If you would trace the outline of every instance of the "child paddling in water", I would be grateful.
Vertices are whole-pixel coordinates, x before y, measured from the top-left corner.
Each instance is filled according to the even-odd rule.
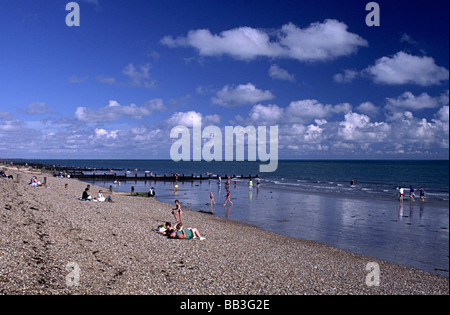
[[[233,205],[233,203],[230,198],[230,190],[227,191],[227,196],[225,201],[223,205],[224,206],[226,206],[227,202],[230,202],[231,205]]]

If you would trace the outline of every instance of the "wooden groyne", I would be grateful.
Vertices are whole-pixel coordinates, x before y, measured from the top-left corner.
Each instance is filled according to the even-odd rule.
[[[173,182],[177,181],[181,182],[190,181],[213,180],[219,180],[219,177],[225,181],[230,177],[230,179],[247,179],[247,180],[256,178],[259,176],[250,174],[246,176],[242,174],[240,175],[230,175],[226,174],[222,176],[218,175],[195,175],[193,174],[189,175],[157,174],[153,175],[145,174],[137,174],[139,173],[132,174],[126,173],[122,174],[118,173],[105,173],[85,174],[82,172],[72,172],[68,171],[68,172],[60,174],[55,174],[55,176],[65,176],[70,175],[71,178],[75,178],[85,180],[112,181],[164,181]]]
[[[60,166],[52,165],[53,166],[37,163],[30,163],[23,161],[6,161],[8,160],[2,162],[5,164],[24,167],[44,172],[48,172],[55,176],[75,178],[84,180],[101,181],[164,181],[173,182],[178,181],[182,182],[186,181],[219,180],[219,177],[225,181],[229,178],[235,180],[248,180],[258,178],[258,175],[246,174],[225,174],[221,175],[217,174],[202,174],[198,175],[192,174],[181,174],[177,173],[167,174],[161,174],[138,171],[128,171],[124,169],[89,168]]]

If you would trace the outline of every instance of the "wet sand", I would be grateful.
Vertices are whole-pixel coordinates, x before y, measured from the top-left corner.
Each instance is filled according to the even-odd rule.
[[[448,294],[448,278],[361,255],[354,254],[315,242],[300,240],[264,231],[252,226],[184,209],[183,215],[184,227],[197,227],[206,240],[171,240],[152,230],[165,221],[173,221],[172,206],[153,199],[116,194],[112,195],[114,203],[86,202],[78,200],[87,184],[76,180],[56,178],[43,174],[35,173],[40,181],[47,176],[47,187],[32,187],[27,184],[33,174],[10,169],[6,173],[14,176],[14,180],[0,178],[0,294],[224,294],[229,295],[264,294],[268,295],[295,294]],[[373,262],[377,263],[380,271],[379,284],[370,286],[374,269],[366,270],[366,266]],[[92,186],[91,191],[94,196],[101,187]],[[22,180],[19,184],[15,180],[20,172]]]

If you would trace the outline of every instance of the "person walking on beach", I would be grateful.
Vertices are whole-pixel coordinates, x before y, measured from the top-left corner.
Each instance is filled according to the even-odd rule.
[[[425,192],[422,186],[421,188],[420,186],[419,190],[420,198],[423,202],[425,199]]]
[[[175,200],[176,209],[175,207],[172,211],[172,215],[173,214],[177,223],[181,223],[182,221],[182,210],[178,200]],[[178,214],[178,219],[177,217]]]
[[[412,186],[413,185],[410,185],[410,199],[411,201],[415,201],[415,197],[414,199],[415,196],[414,189]]]
[[[214,198],[214,195],[212,191],[210,193],[210,202],[211,208],[213,204],[216,205]]]
[[[401,201],[402,203],[404,194],[404,189],[401,187],[397,187],[399,197],[399,201]]]
[[[225,201],[223,205],[224,206],[226,206],[227,202],[230,202],[231,205],[233,205],[233,203],[230,198],[230,190],[227,191],[227,196]]]

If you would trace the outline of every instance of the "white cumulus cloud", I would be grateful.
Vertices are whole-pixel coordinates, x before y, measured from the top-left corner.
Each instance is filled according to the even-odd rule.
[[[98,109],[94,109],[85,107],[78,107],[76,110],[74,115],[77,120],[87,122],[109,122],[116,121],[125,117],[128,117],[134,119],[141,119],[145,116],[150,116],[156,111],[161,111],[166,109],[161,99],[154,99],[149,101],[148,101],[142,106],[137,106],[136,104],[124,105],[120,105],[116,100],[111,100],[107,106]]]
[[[193,127],[194,121],[199,121],[203,125],[207,125],[212,124],[216,125],[220,123],[220,116],[216,114],[212,115],[203,115],[202,113],[194,111],[189,111],[187,112],[176,112],[170,117],[166,120],[167,125],[172,127],[175,126],[185,126],[190,128]]]
[[[286,121],[309,122],[317,119],[321,119],[329,117],[335,114],[344,114],[349,112],[352,108],[351,104],[346,103],[334,105],[334,106],[329,104],[325,105],[314,99],[305,99],[307,100],[302,100],[291,102],[286,109],[285,118]]]
[[[243,85],[233,86],[228,85],[224,86],[221,90],[216,93],[216,97],[212,97],[212,102],[218,105],[228,107],[248,105],[253,105],[260,102],[273,99],[275,96],[268,90],[264,91],[255,87],[252,83],[248,83]]]
[[[413,84],[424,86],[436,85],[449,80],[449,71],[443,67],[438,66],[433,58],[424,56],[425,57],[414,56],[401,51],[391,57],[383,57],[375,61],[375,65],[371,66],[363,71],[367,74],[377,83],[392,85]]]
[[[407,91],[403,93],[403,94],[396,98],[386,98],[387,103],[386,108],[392,111],[403,110],[411,110],[413,111],[434,108],[438,108],[440,99],[436,97],[432,97],[428,94],[424,92],[418,96],[416,96],[411,92]]]
[[[251,60],[261,56],[270,58],[279,57],[293,59],[306,62],[331,60],[339,57],[351,55],[357,51],[359,47],[364,47],[368,45],[367,41],[356,34],[349,32],[346,24],[333,19],[328,19],[323,22],[316,22],[303,29],[291,23],[284,25],[279,30],[266,30],[247,27],[241,27],[224,31],[219,34],[212,34],[209,29],[192,30],[188,32],[187,36],[174,38],[168,35],[161,39],[161,43],[169,47],[192,47],[198,50],[201,56],[215,56],[228,55],[239,60]]]
[[[285,81],[289,81],[294,82],[295,80],[295,75],[291,74],[286,70],[282,68],[275,64],[273,64],[269,69],[269,76],[273,79],[281,80]]]

